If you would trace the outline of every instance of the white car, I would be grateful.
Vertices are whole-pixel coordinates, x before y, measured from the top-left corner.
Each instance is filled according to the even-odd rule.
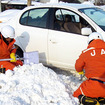
[[[10,9],[6,10],[2,12],[0,12],[0,23],[9,21],[11,19],[17,15],[21,10],[17,9]]]
[[[21,57],[23,52],[39,51],[39,58],[40,62],[46,65],[51,66],[59,67],[65,69],[63,68],[70,70],[70,69],[74,69],[76,59],[78,58],[81,53],[82,50],[86,49],[87,45],[87,43],[88,35],[93,32],[98,32],[102,34],[104,39],[105,39],[105,11],[99,8],[92,5],[79,4],[61,3],[54,4],[50,4],[46,3],[48,4],[43,4],[36,6],[27,7],[23,10],[13,19],[4,24],[2,23],[1,22],[0,27],[8,24],[14,27],[16,32],[16,43],[15,43],[19,48],[17,52]]]

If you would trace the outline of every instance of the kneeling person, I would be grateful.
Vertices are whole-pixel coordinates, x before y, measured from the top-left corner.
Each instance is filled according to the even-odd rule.
[[[15,32],[14,28],[9,25],[4,26],[1,30],[0,37],[0,59],[4,59],[11,58],[13,59],[10,61],[0,61],[0,67],[1,69],[0,69],[2,73],[2,69],[3,71],[4,73],[6,69],[7,71],[8,69],[13,70],[14,67],[20,64],[21,65],[23,65],[22,61],[18,60],[17,62],[15,55],[16,51],[16,49],[14,45],[15,41],[14,36],[15,38]]]
[[[84,68],[85,72],[85,76],[87,77],[87,80],[82,83],[78,89],[74,92],[73,96],[79,98],[80,103],[82,103],[84,105],[100,105],[99,103],[105,104],[105,83],[104,85],[105,81],[105,42],[104,42],[102,37],[101,34],[95,32],[91,34],[90,33],[88,41],[88,45],[87,49],[85,49],[76,61],[75,66],[77,72],[82,72]]]

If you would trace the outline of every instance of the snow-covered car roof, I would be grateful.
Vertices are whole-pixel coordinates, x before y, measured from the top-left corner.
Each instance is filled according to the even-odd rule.
[[[62,7],[63,9],[63,7],[75,9],[77,9],[75,10],[85,8],[96,7],[93,5],[86,4],[72,3],[68,3],[60,2],[58,3],[42,3],[38,5],[33,6],[29,6],[23,9],[25,9],[25,10],[37,7]]]
[[[69,7],[75,8],[78,9],[85,8],[94,7],[94,5],[86,4],[73,3],[66,3],[62,2],[57,4],[62,6],[63,5]]]

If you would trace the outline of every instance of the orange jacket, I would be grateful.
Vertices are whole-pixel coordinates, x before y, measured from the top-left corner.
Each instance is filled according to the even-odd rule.
[[[16,53],[16,49],[14,45],[15,39],[13,39],[10,43],[6,44],[5,40],[4,42],[5,38],[4,40],[2,35],[0,35],[0,59],[10,58],[10,54],[12,53]],[[20,65],[22,66],[23,64],[23,62],[19,60],[15,61],[17,62],[4,61],[0,61],[0,69],[2,67],[6,69],[6,70],[11,69],[9,70],[13,70],[14,67]]]
[[[96,77],[105,78],[105,42],[99,39],[95,40],[93,40],[88,46],[86,50],[82,51],[82,53],[76,61],[75,67],[77,71],[78,72],[83,71],[81,70],[85,69],[85,76],[88,78],[92,77]]]
[[[7,45],[3,39],[3,37],[4,36],[0,35],[0,59],[9,58],[10,58],[10,53],[16,53],[16,49],[14,45],[15,39],[14,39]]]

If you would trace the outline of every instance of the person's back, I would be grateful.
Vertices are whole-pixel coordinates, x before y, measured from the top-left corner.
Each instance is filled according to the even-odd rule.
[[[103,40],[97,39],[95,40],[93,40],[89,45],[87,49],[83,51],[81,55],[81,59],[80,59],[76,61],[76,65],[75,67],[77,71],[78,69],[78,71],[82,68],[79,68],[81,64],[81,62],[84,61],[85,63],[85,69],[84,67],[85,71],[85,76],[88,78],[92,77],[96,77],[105,78],[105,74],[104,76],[105,70],[105,42]],[[80,60],[82,59],[82,61]]]
[[[84,105],[101,105],[98,103],[104,103],[105,105],[105,97],[104,99],[105,95],[105,42],[104,42],[102,37],[99,33],[93,32],[95,33],[90,34],[88,42],[89,45],[88,45],[87,49],[82,51],[82,53],[76,61],[75,65],[76,71],[81,73],[83,70],[84,68],[85,72],[85,76],[87,77],[87,80],[82,83],[79,88],[75,91],[73,95],[74,97],[78,97],[81,104],[82,103]]]

